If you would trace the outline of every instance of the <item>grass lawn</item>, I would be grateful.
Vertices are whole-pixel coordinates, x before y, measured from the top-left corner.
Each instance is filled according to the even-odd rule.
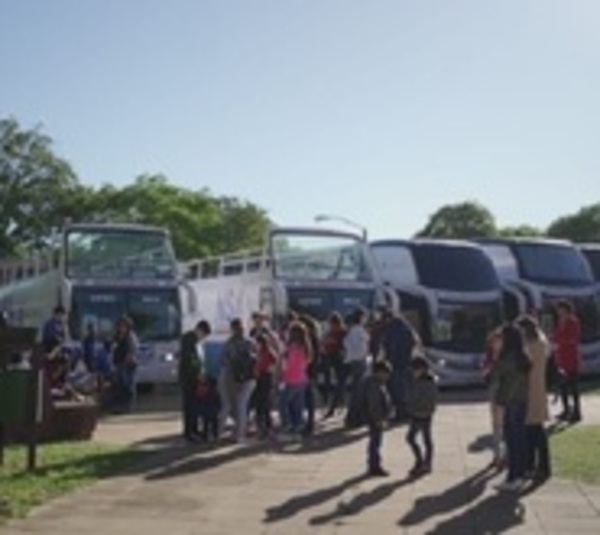
[[[576,426],[551,436],[551,451],[555,475],[569,479],[579,480],[587,483],[600,484],[600,426]]]
[[[9,447],[5,453],[4,467],[0,467],[0,523],[8,518],[24,516],[32,508],[58,496],[91,484],[103,478],[124,473],[148,454],[134,450],[88,442],[73,442],[39,446],[38,452],[38,470],[34,473],[26,473],[26,447]]]

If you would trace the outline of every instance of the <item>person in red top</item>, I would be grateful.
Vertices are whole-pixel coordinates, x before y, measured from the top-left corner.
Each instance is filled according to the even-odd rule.
[[[577,422],[581,420],[579,385],[578,385],[581,362],[580,348],[581,330],[580,322],[575,313],[572,304],[567,301],[559,301],[556,306],[558,320],[553,333],[553,339],[555,347],[555,354],[556,364],[563,374],[563,380],[561,386],[561,396],[563,408],[563,412],[559,415],[559,419],[568,420],[572,422]]]
[[[257,426],[262,438],[267,438],[272,430],[272,419],[271,414],[274,383],[274,374],[278,361],[278,354],[271,341],[265,334],[260,334],[256,337],[257,347],[257,365],[256,367],[257,383],[254,400],[255,404]]]

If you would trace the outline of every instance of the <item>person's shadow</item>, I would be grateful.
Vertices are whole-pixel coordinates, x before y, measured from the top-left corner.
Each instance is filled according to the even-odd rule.
[[[465,533],[481,533],[487,535],[498,535],[504,533],[513,528],[524,524],[525,518],[525,507],[519,500],[519,494],[500,493],[487,497],[470,508],[455,516],[438,524],[435,528],[427,532],[427,535],[453,535]]]
[[[322,526],[334,522],[342,517],[358,515],[364,510],[377,504],[388,498],[397,490],[415,481],[413,478],[406,478],[401,480],[381,485],[369,491],[360,493],[347,503],[339,502],[334,510],[329,513],[312,518],[310,521],[310,526]]]
[[[456,485],[449,488],[442,493],[437,495],[427,496],[417,499],[413,508],[399,521],[399,525],[406,527],[418,525],[434,516],[443,514],[463,507],[474,501],[485,492],[486,486],[489,480],[497,473],[492,470],[488,469],[482,469]]]
[[[286,501],[279,505],[271,507],[266,510],[266,516],[263,523],[272,523],[282,521],[292,517],[307,509],[317,506],[342,494],[345,490],[357,485],[366,479],[368,475],[362,474],[350,478],[335,485],[317,490],[304,494],[296,496]]]

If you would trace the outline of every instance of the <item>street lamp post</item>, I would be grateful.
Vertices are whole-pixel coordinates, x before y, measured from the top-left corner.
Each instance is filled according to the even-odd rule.
[[[367,229],[363,226],[349,219],[342,216],[326,214],[318,214],[314,219],[316,223],[331,221],[337,221],[354,228],[360,231],[362,239],[366,242],[368,237]]]

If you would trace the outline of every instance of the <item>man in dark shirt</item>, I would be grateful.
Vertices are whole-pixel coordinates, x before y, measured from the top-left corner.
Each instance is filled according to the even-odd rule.
[[[66,338],[66,310],[60,305],[59,305],[53,309],[53,316],[44,324],[42,332],[42,343],[44,351],[47,355],[57,351],[57,350],[64,342]]]
[[[129,318],[124,316],[118,320],[117,324],[112,356],[115,375],[115,403],[122,405],[124,409],[129,410],[131,402],[133,401],[135,385],[135,371],[137,367],[137,360],[138,344],[137,337],[133,329],[133,323]]]

